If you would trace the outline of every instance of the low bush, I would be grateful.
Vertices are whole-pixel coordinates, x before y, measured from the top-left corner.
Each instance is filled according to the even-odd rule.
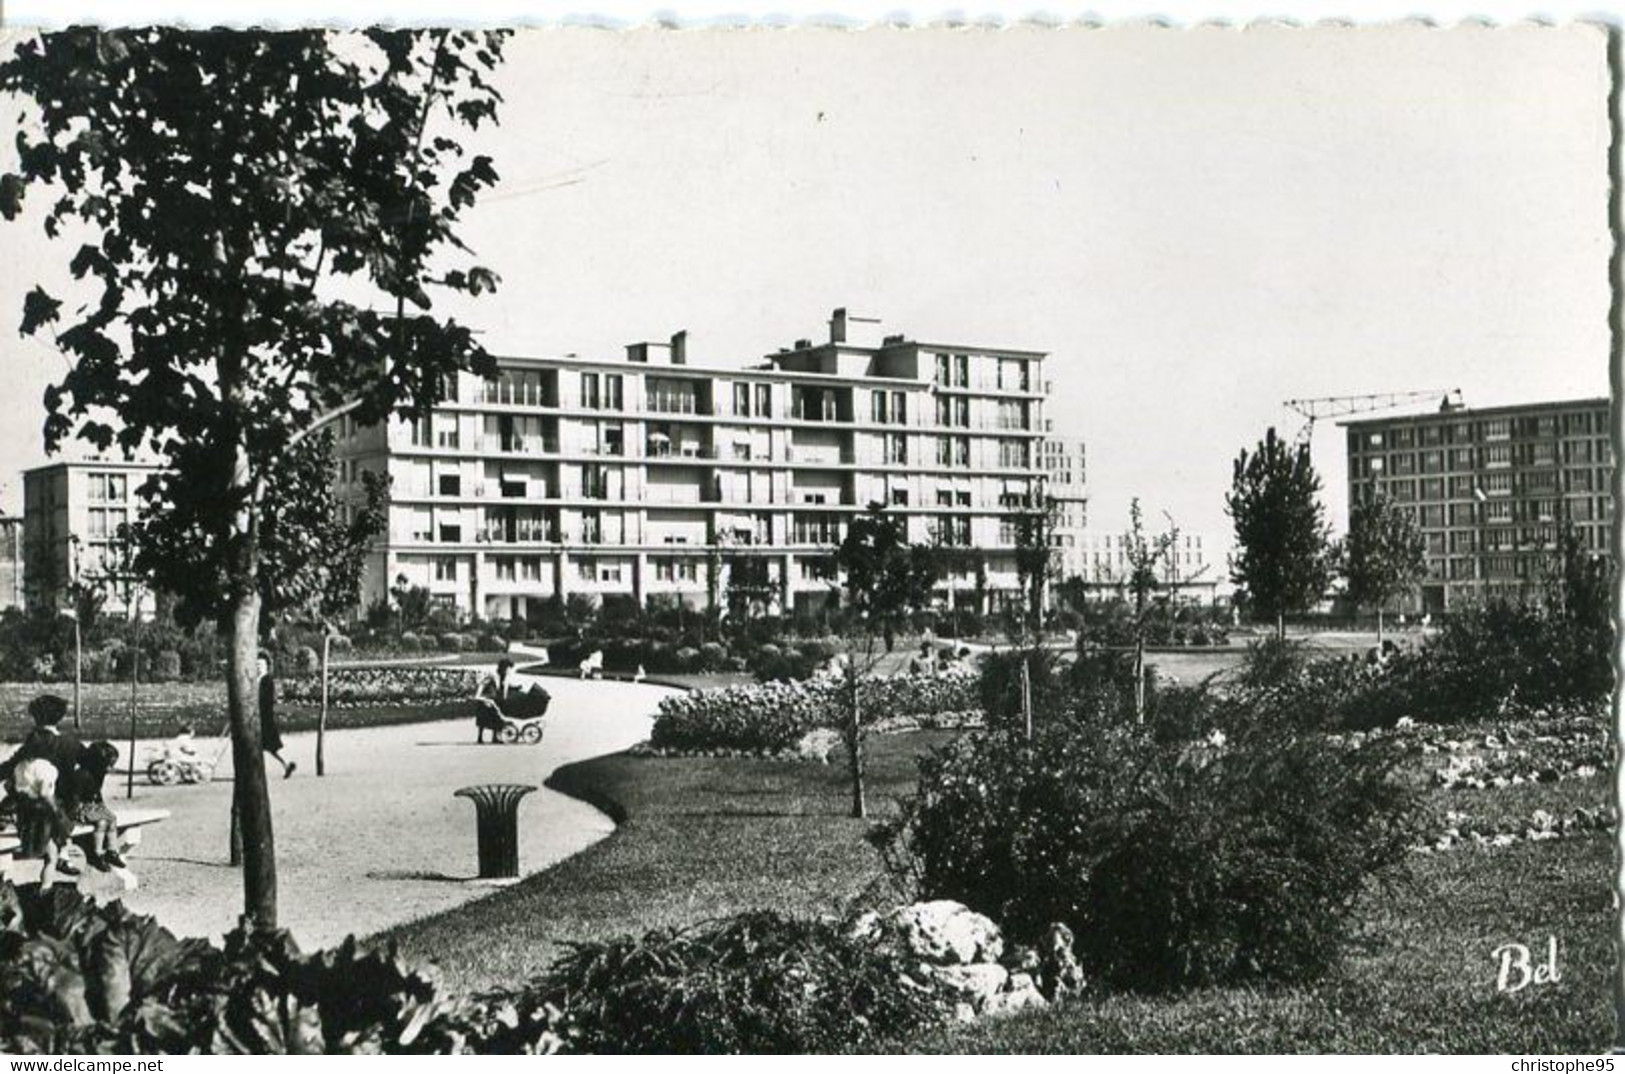
[[[198,939],[179,940],[149,917],[131,914],[119,900],[100,906],[69,887],[16,889],[0,883],[0,1051],[13,1054],[363,1054],[555,1051],[559,1039],[548,1030],[545,1011],[516,1018],[512,1003],[451,1001],[438,996],[432,980],[400,963],[390,952],[362,951],[351,938],[332,950],[303,956],[285,932],[228,934],[223,950]]]
[[[521,1009],[553,1008],[562,1013],[555,1023],[568,1051],[632,1054],[790,1054],[874,1049],[883,1039],[941,1018],[947,1009],[935,992],[910,978],[912,968],[887,949],[849,937],[835,923],[797,919],[762,910],[681,931],[661,930],[643,936],[576,945],[531,990]]]
[[[922,897],[957,899],[1001,922],[1016,939],[1032,942],[1054,921],[1073,928],[1084,964],[1116,987],[1150,990],[1251,981],[1287,981],[1311,978],[1333,965],[1349,933],[1351,903],[1409,853],[1417,827],[1416,794],[1393,777],[1396,751],[1334,743],[1322,735],[1259,734],[1198,743],[1169,741],[1142,727],[1064,724],[1040,728],[1031,742],[1019,733],[992,731],[963,735],[922,760],[918,794],[875,836],[894,872]]]
[[[173,650],[165,650],[158,653],[153,672],[155,681],[162,682],[172,682],[182,677],[182,664],[180,654]]]
[[[722,749],[773,752],[789,749],[812,729],[835,726],[845,719],[846,704],[842,682],[825,679],[805,682],[774,682],[733,686],[669,696],[661,701],[649,741],[655,748],[681,750]],[[960,713],[978,708],[976,675],[868,677],[859,682],[861,710],[870,721],[896,717],[925,717],[948,713]]]

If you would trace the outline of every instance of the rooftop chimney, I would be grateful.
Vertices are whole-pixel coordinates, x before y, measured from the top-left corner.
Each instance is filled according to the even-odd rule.
[[[626,348],[627,358],[629,362],[647,363],[648,359],[648,343],[635,343],[633,344],[628,344]]]
[[[900,333],[898,334],[888,335],[883,338],[882,345],[887,346],[902,345],[905,341],[905,335]]]
[[[810,339],[798,339],[794,345],[794,350],[803,350],[811,348],[811,343]]]
[[[686,365],[686,344],[687,334],[686,330],[679,330],[670,337],[670,360],[672,365]]]
[[[845,307],[834,309],[829,323],[830,331],[830,342],[837,344],[847,342],[847,311]]]

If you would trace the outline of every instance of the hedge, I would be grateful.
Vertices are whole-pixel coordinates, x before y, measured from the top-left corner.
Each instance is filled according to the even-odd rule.
[[[384,704],[439,703],[470,698],[478,687],[481,675],[477,669],[452,667],[407,667],[334,668],[329,673],[329,701],[335,707],[358,707]],[[321,685],[319,676],[287,678],[280,683],[281,699],[291,703],[317,703],[320,699]]]

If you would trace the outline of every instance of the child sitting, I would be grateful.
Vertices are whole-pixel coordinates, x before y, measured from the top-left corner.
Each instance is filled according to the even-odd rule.
[[[9,776],[10,788],[16,800],[20,858],[43,858],[40,884],[48,885],[53,869],[75,876],[78,872],[60,856],[71,833],[56,802],[59,773],[55,765],[41,757],[25,757],[12,768]]]
[[[95,868],[125,868],[117,830],[117,818],[104,802],[103,783],[119,756],[118,748],[109,742],[101,741],[89,746],[81,755],[79,763],[62,785],[61,796],[69,816],[75,823],[89,825],[93,828],[85,858]]]

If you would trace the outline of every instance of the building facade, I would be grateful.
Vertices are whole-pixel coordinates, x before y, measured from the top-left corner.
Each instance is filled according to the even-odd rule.
[[[1589,552],[1608,555],[1615,516],[1609,399],[1592,399],[1479,409],[1449,409],[1427,414],[1346,422],[1350,504],[1379,492],[1408,510],[1416,518],[1427,545],[1428,574],[1413,608],[1431,612],[1494,596],[1527,596],[1537,592],[1554,563],[1560,529],[1571,524]]]
[[[1221,583],[1225,581],[1225,563],[1218,557],[1223,546],[1210,535],[1182,530],[1167,554],[1160,562],[1158,574],[1158,594],[1170,596],[1177,600],[1214,603]],[[1092,599],[1132,599],[1128,588],[1133,566],[1128,562],[1129,540],[1126,526],[1124,531],[1085,530],[1079,536],[1079,559],[1082,567],[1075,573],[1083,580],[1085,594]],[[1147,543],[1157,540],[1157,534],[1146,533]]]
[[[25,599],[23,536],[23,519],[18,516],[0,515],[0,610],[23,607]]]
[[[1039,455],[1046,390],[1042,352],[926,343],[889,335],[873,342],[856,338],[869,323],[836,310],[823,343],[803,339],[747,369],[690,366],[684,332],[664,344],[633,344],[621,361],[503,357],[493,378],[460,375],[431,415],[362,430],[347,423],[336,454],[340,503],[360,498],[367,470],[390,476],[387,530],[368,558],[362,601],[377,602],[398,584],[426,587],[438,605],[490,619],[525,618],[537,602],[578,594],[703,606],[724,591],[733,572],[745,564],[770,597],[762,606],[785,614],[822,605],[837,583],[833,554],[854,515],[877,503],[904,520],[908,540],[980,551],[991,604],[1018,592],[1012,507],[1035,501],[1043,475]],[[943,584],[967,593],[978,587],[976,572],[967,568]]]
[[[1056,511],[1050,540],[1055,550],[1058,577],[1062,579],[1084,574],[1083,542],[1088,530],[1088,499],[1086,485],[1086,448],[1082,437],[1056,435],[1049,431],[1039,447],[1041,464],[1045,479],[1045,491]]]
[[[22,550],[26,603],[32,609],[71,607],[69,587],[76,582],[97,587],[104,595],[103,611],[113,614],[128,614],[146,590],[130,586],[125,568],[128,558],[120,527],[135,520],[138,512],[137,490],[156,468],[146,463],[109,460],[61,461],[25,471]],[[147,614],[151,612],[151,600],[145,600]]]

